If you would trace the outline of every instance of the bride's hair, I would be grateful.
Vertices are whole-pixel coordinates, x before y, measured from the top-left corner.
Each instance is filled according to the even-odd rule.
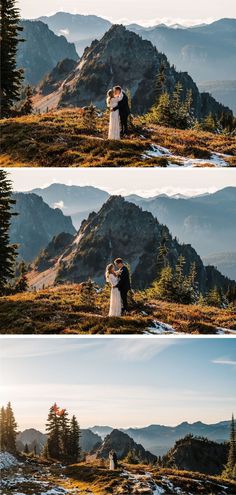
[[[114,96],[114,92],[113,89],[110,89],[107,93],[107,105],[109,105],[111,100]]]
[[[112,263],[108,265],[107,265],[105,274],[105,278],[108,283],[109,281],[109,275],[111,274],[112,270],[113,267],[114,269],[114,265]]]

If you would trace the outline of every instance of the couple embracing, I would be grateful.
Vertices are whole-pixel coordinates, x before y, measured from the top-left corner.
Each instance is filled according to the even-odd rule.
[[[114,316],[118,317],[124,314],[128,311],[128,304],[127,299],[128,293],[131,289],[130,275],[127,266],[123,262],[122,258],[117,258],[114,262],[108,265],[106,269],[106,280],[111,287],[110,307],[109,312],[109,316]]]
[[[109,108],[110,112],[108,139],[115,140],[119,140],[123,137],[127,136],[128,132],[128,118],[130,114],[129,102],[127,96],[120,86],[115,86],[114,88],[109,90],[107,94],[107,107]]]

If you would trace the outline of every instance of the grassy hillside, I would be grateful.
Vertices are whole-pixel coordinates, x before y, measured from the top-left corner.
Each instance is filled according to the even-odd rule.
[[[121,318],[111,318],[107,317],[109,305],[109,290],[105,289],[98,294],[94,308],[84,307],[80,302],[80,285],[64,285],[35,292],[29,292],[0,298],[0,333],[5,334],[32,334],[130,334],[157,333],[158,321],[172,326],[171,333],[213,334],[218,333],[218,328],[236,330],[236,309],[222,309],[192,305],[191,306],[164,302],[157,300],[147,300],[144,293],[136,293],[131,304],[131,311],[129,315]],[[168,333],[168,328],[164,330]]]
[[[220,135],[198,131],[189,130],[183,131],[153,125],[147,129],[138,119],[134,119],[134,124],[130,137],[120,142],[107,141],[108,123],[108,115],[103,115],[97,119],[97,128],[93,133],[84,127],[81,109],[66,109],[60,111],[50,112],[46,114],[20,117],[0,121],[2,139],[0,163],[1,167],[25,167],[29,166],[62,167],[72,166],[97,167],[104,166],[118,167],[122,166],[163,167],[170,165],[190,165],[182,161],[183,157],[191,159],[201,159],[201,162],[196,162],[195,166],[215,166],[214,161],[211,161],[211,153],[218,153],[228,155],[223,157],[225,164],[229,166],[236,166],[236,144],[235,137]],[[173,156],[153,156],[152,145],[168,148]]]

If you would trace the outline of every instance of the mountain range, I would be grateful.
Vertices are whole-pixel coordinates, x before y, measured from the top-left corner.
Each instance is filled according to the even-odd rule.
[[[41,249],[45,248],[54,236],[63,232],[71,234],[75,234],[75,229],[69,216],[65,216],[59,208],[51,208],[45,203],[41,197],[34,194],[14,193],[13,198],[16,202],[13,208],[13,212],[18,214],[12,216],[10,232],[10,239],[12,243],[18,244],[18,250],[19,258],[23,259],[27,262],[31,261],[38,256]]]
[[[192,245],[203,259],[204,263],[216,266],[224,275],[236,279],[235,260],[236,231],[233,227],[236,220],[236,187],[228,187],[213,193],[191,197],[179,196],[169,196],[161,194],[154,197],[144,198],[137,195],[129,195],[125,199],[136,204],[144,210],[150,211],[162,224],[167,225],[171,233],[181,241]],[[69,186],[61,184],[53,184],[48,187],[35,189],[30,192],[39,196],[52,208],[58,207],[62,210],[63,214],[71,217],[75,229],[79,229],[82,221],[87,218],[91,212],[99,210],[109,197],[109,193],[94,187]],[[19,238],[14,237],[15,242],[20,242]],[[16,217],[15,222],[20,221],[20,217]],[[37,228],[40,232],[40,224]],[[58,228],[56,235],[60,233]],[[27,247],[30,248],[30,242]]]
[[[126,434],[129,438],[133,439],[136,444],[140,444],[154,455],[165,455],[168,451],[174,447],[175,442],[186,437],[188,434],[197,437],[204,437],[213,442],[220,444],[228,441],[230,432],[230,421],[224,421],[214,424],[205,424],[199,421],[192,424],[184,422],[176,426],[152,425],[141,428],[133,428],[119,429],[122,433]],[[111,433],[119,430],[109,426],[101,426],[97,425],[90,428],[81,430],[81,449],[85,452],[98,451],[104,453],[107,449],[107,445],[111,438],[117,437],[115,436],[110,437]],[[23,450],[26,443],[30,446],[36,445],[38,452],[41,452],[46,441],[46,434],[32,428],[19,433],[17,437],[17,444],[19,449]],[[108,442],[104,441],[108,437]]]
[[[118,83],[123,87],[129,89],[132,96],[132,110],[136,113],[145,113],[155,101],[155,85],[156,77],[161,65],[165,63],[165,89],[172,92],[177,82],[181,82],[183,89],[183,96],[185,96],[188,90],[192,90],[192,107],[194,115],[198,118],[204,117],[211,112],[219,116],[223,111],[230,114],[230,110],[219,103],[207,93],[200,93],[196,85],[187,72],[178,72],[169,63],[166,56],[157,50],[150,41],[145,40],[135,33],[128,30],[123,25],[113,25],[104,35],[100,41],[95,40],[84,52],[75,69],[64,79],[62,78],[56,91],[52,91],[51,96],[47,98],[48,106],[54,108],[73,106],[85,106],[92,102],[100,108],[105,109],[105,96],[109,88]],[[40,90],[37,95],[37,105],[40,110]],[[44,95],[41,95],[42,104]]]
[[[178,258],[181,254],[185,259],[184,273],[188,273],[193,262],[196,264],[198,288],[204,293],[215,286],[225,290],[234,283],[222,275],[213,267],[204,267],[202,260],[190,244],[179,244],[177,240],[173,238],[166,227],[159,223],[157,219],[149,212],[141,210],[137,205],[126,201],[122,197],[111,196],[97,213],[93,212],[89,215],[88,219],[83,221],[79,230],[72,241],[69,241],[63,252],[59,249],[56,254],[55,245],[50,247],[54,257],[48,256],[48,249],[43,250],[33,269],[37,272],[37,283],[45,286],[45,276],[49,279],[52,274],[51,283],[62,283],[66,282],[75,283],[83,282],[91,277],[99,285],[104,285],[104,270],[106,265],[118,256],[129,262],[132,273],[132,284],[134,289],[143,289],[149,287],[157,276],[157,257],[162,239],[165,237],[168,248],[167,258],[171,266],[175,266]]]
[[[198,83],[199,90],[202,92],[207,92],[211,94],[216,100],[220,102],[224,105],[231,108],[236,116],[236,80],[224,80],[216,81],[210,81],[202,82]]]
[[[220,19],[212,23],[191,27],[185,27],[177,25],[169,27],[163,24],[150,27],[146,27],[136,24],[129,24],[126,28],[141,35],[144,39],[148,39],[157,47],[158,51],[166,54],[172,64],[176,66],[178,70],[187,71],[197,82],[211,80],[221,80],[223,73],[226,80],[236,80],[236,55],[235,48],[236,26],[236,19]],[[73,14],[62,12],[58,12],[50,16],[46,16],[39,18],[53,31],[58,35],[63,34],[67,37],[68,41],[75,43],[79,55],[82,56],[84,49],[91,44],[94,39],[100,39],[111,26],[111,22],[97,16]]]
[[[25,41],[18,44],[17,61],[17,66],[24,68],[25,81],[29,84],[34,85],[38,83],[42,78],[56,66],[59,61],[67,58],[75,60],[78,60],[78,56],[74,44],[68,42],[64,36],[57,36],[43,22],[37,21],[22,20],[20,25],[24,28],[21,36]]]

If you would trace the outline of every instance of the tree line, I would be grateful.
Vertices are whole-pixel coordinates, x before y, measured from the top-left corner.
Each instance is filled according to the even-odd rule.
[[[79,439],[80,441],[80,427],[74,414],[70,420],[67,410],[59,408],[55,402],[50,408],[46,425],[47,439],[43,454],[47,458],[54,459],[65,462],[77,462],[79,458],[80,452]]]
[[[6,451],[10,453],[15,454],[17,449],[16,448],[17,425],[12,408],[10,401],[6,407],[1,407],[0,412],[0,451]]]

